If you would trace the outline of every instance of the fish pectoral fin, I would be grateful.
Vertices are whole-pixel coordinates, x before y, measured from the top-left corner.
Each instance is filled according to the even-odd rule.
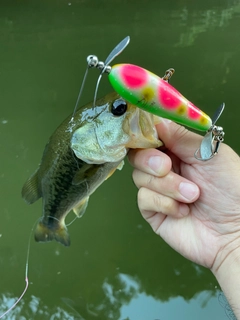
[[[38,168],[33,175],[27,180],[23,186],[22,191],[22,196],[25,201],[29,204],[31,204],[38,200],[42,195],[40,189],[39,191],[38,182]]]
[[[83,165],[76,173],[73,179],[72,184],[74,185],[78,185],[84,182],[85,182],[86,178],[86,173],[90,168],[91,170],[92,164],[87,164],[87,163]]]
[[[117,167],[118,170],[122,170],[122,169],[124,165],[124,160],[122,160]]]
[[[89,198],[90,197],[86,197],[80,201],[73,209],[74,212],[78,218],[82,217],[86,210],[88,204]]]
[[[94,175],[99,169],[99,165],[91,164],[85,164],[83,167],[78,170],[73,179],[72,184],[74,185],[78,185],[84,182],[86,182],[86,179]]]
[[[117,167],[112,169],[109,173],[107,177],[106,176],[105,181],[112,176],[114,172],[118,169],[118,170],[122,170],[122,169],[124,165],[124,160],[122,160]]]
[[[35,230],[35,240],[38,242],[48,242],[54,240],[66,246],[70,246],[70,237],[67,229],[65,225],[66,224],[59,224],[53,229],[51,229],[46,225],[42,222],[39,222]]]

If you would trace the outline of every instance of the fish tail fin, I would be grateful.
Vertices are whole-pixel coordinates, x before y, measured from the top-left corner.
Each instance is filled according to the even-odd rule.
[[[56,228],[52,229],[50,228],[42,222],[39,222],[36,227],[35,232],[35,240],[38,242],[48,242],[54,240],[66,246],[70,246],[70,238],[69,234],[65,225],[58,225]]]

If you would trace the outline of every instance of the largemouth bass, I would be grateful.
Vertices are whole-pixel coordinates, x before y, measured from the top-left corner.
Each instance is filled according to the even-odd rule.
[[[22,195],[27,203],[31,204],[42,197],[43,205],[43,212],[42,217],[35,230],[35,240],[45,242],[55,240],[66,246],[70,246],[70,238],[65,223],[65,218],[72,209],[78,217],[82,216],[86,209],[89,197],[117,168],[121,169],[124,158],[130,148],[141,148],[160,147],[162,143],[157,136],[155,124],[160,122],[160,118],[146,112],[127,102],[116,93],[112,93],[98,100],[94,109],[91,103],[77,110],[74,118],[68,117],[54,132],[45,148],[40,165],[34,174],[27,180],[22,189]]]

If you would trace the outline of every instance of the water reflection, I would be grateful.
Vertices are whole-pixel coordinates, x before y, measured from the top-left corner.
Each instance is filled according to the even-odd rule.
[[[86,319],[94,319],[95,317],[99,319],[140,320],[161,320],[173,318],[173,320],[178,313],[180,319],[191,318],[191,314],[195,314],[194,319],[199,320],[206,318],[211,319],[225,319],[223,310],[219,307],[219,303],[212,291],[206,290],[194,295],[193,299],[186,300],[182,297],[171,298],[164,302],[150,294],[147,294],[142,287],[141,280],[128,274],[119,273],[115,278],[114,285],[110,279],[105,279],[102,285],[102,289],[104,293],[104,297],[102,301],[96,304],[90,303],[86,305],[85,311],[82,311]],[[229,309],[229,306],[222,292],[216,290],[216,294],[221,297],[221,305],[227,312],[229,319],[234,320],[234,316]],[[212,315],[208,310],[213,310]]]
[[[223,307],[226,315],[231,320],[236,320],[236,319],[223,293],[217,290],[218,298],[218,302],[213,296],[211,291],[203,291],[195,296],[194,298],[187,301],[181,297],[171,298],[166,303],[141,290],[140,280],[126,274],[119,273],[117,277],[118,287],[114,287],[106,278],[102,285],[102,289],[105,295],[103,300],[96,305],[85,301],[80,297],[74,300],[65,297],[61,298],[63,306],[48,307],[39,297],[32,295],[27,303],[24,298],[5,318],[9,320],[28,320],[32,319],[69,320],[91,320],[95,319],[132,320],[166,320],[178,314],[180,318],[186,318],[195,313],[194,320],[200,320],[206,318],[211,318],[211,314],[208,309],[213,310],[212,315],[212,319],[224,319],[223,312],[219,307],[219,303]],[[17,298],[13,297],[9,294],[2,294],[0,301],[0,316],[9,308],[14,304]]]
[[[227,26],[230,21],[236,13],[240,14],[240,5],[238,1],[233,1],[236,3],[232,5],[231,1],[228,3],[226,3],[226,8],[219,9],[218,7],[206,10],[196,10],[195,12],[191,10],[186,6],[181,10],[173,13],[173,16],[180,18],[180,30],[185,29],[180,34],[179,41],[175,45],[175,47],[187,47],[192,46],[197,38],[200,34],[212,29],[217,28],[222,28]],[[193,25],[192,20],[195,20]]]
[[[25,301],[21,300],[17,306],[9,313],[2,319],[15,320],[25,320],[36,319],[46,319],[55,320],[59,319],[61,320],[65,319],[72,320],[86,320],[80,316],[74,309],[73,312],[69,312],[60,307],[56,307],[50,308],[48,306],[44,305],[40,298],[32,295],[27,305],[25,305]],[[10,294],[3,294],[0,300],[0,316],[14,304],[17,299],[16,297],[11,297]]]

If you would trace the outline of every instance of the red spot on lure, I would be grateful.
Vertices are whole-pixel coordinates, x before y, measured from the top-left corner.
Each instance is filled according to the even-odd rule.
[[[121,74],[120,76],[123,82],[131,89],[138,89],[146,85],[148,80],[148,71],[135,65],[124,65],[127,66],[127,71],[125,66],[120,69]]]
[[[138,66],[130,64],[117,64],[112,67],[108,77],[111,84],[117,93],[118,93],[126,100],[140,108],[155,115],[172,120],[197,130],[207,131],[212,126],[212,122],[211,118],[183,96],[183,95],[167,82],[151,72]]]

